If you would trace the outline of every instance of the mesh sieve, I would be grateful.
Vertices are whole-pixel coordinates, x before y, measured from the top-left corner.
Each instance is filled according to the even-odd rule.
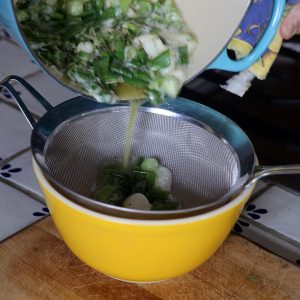
[[[239,177],[239,163],[233,150],[221,138],[190,120],[176,116],[164,115],[157,110],[149,110],[142,108],[139,110],[135,124],[131,152],[133,157],[143,156],[157,158],[161,164],[169,168],[173,174],[172,194],[179,202],[182,209],[190,208],[210,203],[226,194]],[[97,175],[106,165],[123,158],[124,152],[125,139],[129,116],[129,107],[110,109],[89,113],[61,124],[48,140],[44,154],[47,167],[54,179],[69,189],[86,197],[92,197],[97,179]]]
[[[125,137],[129,118],[129,109],[128,104],[107,105],[95,102],[83,97],[75,97],[53,108],[27,81],[13,74],[0,82],[0,86],[8,90],[16,101],[32,128],[31,147],[34,158],[46,177],[54,187],[70,200],[95,211],[118,217],[142,219],[171,219],[197,215],[217,208],[228,202],[247,186],[252,184],[261,178],[269,175],[300,174],[300,164],[272,166],[258,166],[252,143],[240,127],[225,116],[201,104],[185,99],[166,99],[165,103],[157,108],[145,104],[139,110],[135,124],[132,145],[132,156],[157,157],[161,164],[169,168],[173,174],[172,194],[180,204],[178,210],[152,211],[145,211],[113,206],[91,198],[97,184],[97,175],[105,166],[122,158],[124,154]],[[37,122],[24,103],[19,94],[9,81],[18,81],[47,111]]]
[[[119,217],[143,219],[166,219],[184,217],[202,213],[223,205],[244,188],[246,183],[271,173],[284,173],[299,172],[299,165],[288,169],[284,166],[273,170],[263,167],[256,172],[255,152],[249,139],[242,129],[225,116],[201,104],[181,98],[167,99],[165,103],[156,108],[146,104],[140,108],[135,122],[131,153],[133,157],[143,156],[157,158],[161,164],[170,169],[173,176],[171,195],[180,203],[178,210],[162,211],[143,211],[114,206],[91,199],[97,184],[97,175],[106,165],[123,158],[126,132],[130,113],[128,104],[106,105],[81,97],[71,99],[53,107],[25,80],[17,76],[9,76],[0,83],[0,85],[10,91],[32,128],[31,145],[33,156],[46,177],[55,188],[73,202],[95,211]],[[24,86],[47,111],[37,122],[26,106],[18,93],[10,83],[11,79]]]

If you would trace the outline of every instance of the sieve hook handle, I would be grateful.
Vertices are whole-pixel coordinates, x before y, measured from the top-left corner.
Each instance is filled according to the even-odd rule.
[[[19,95],[19,94],[15,89],[10,83],[10,81],[16,81],[20,84],[39,102],[47,111],[52,110],[53,106],[49,104],[47,100],[38,92],[26,81],[22,78],[18,76],[14,75],[12,75],[5,78],[5,79],[0,82],[0,87],[2,87],[9,91],[17,103],[20,109],[29,123],[32,129],[33,129],[36,123],[36,122],[32,114],[26,106],[25,104]]]
[[[260,179],[267,176],[278,175],[285,175],[300,174],[300,164],[292,164],[290,165],[268,166],[257,166],[254,171],[254,174],[250,181],[249,181],[247,185],[252,185],[250,184],[254,183]]]

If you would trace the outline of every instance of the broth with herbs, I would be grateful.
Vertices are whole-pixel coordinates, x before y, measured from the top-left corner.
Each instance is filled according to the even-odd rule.
[[[132,86],[143,91],[142,96],[154,105],[164,102],[165,95],[176,97],[185,80],[185,69],[189,63],[190,57],[198,43],[187,26],[173,0],[29,0],[17,0],[16,5],[16,12],[17,18],[33,52],[54,76],[64,81],[69,85],[91,96],[99,102],[114,103],[119,100],[118,90],[123,84]]]

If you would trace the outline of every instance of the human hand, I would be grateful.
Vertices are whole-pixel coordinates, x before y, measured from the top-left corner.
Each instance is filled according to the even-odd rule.
[[[281,25],[280,29],[280,33],[283,39],[287,40],[294,36],[296,34],[300,34],[300,3],[295,5],[284,19]]]

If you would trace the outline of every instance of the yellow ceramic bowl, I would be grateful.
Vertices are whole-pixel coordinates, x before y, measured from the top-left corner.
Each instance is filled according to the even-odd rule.
[[[225,240],[239,216],[246,202],[253,191],[254,185],[247,188],[237,197],[232,201],[224,206],[213,211],[196,216],[172,220],[148,220],[150,221],[128,219],[109,216],[84,208],[70,201],[53,188],[48,182],[37,164],[33,161],[34,170],[47,202],[53,220],[62,238],[73,253],[89,266],[111,277],[126,281],[139,282],[154,282],[169,279],[191,271],[211,257]]]

